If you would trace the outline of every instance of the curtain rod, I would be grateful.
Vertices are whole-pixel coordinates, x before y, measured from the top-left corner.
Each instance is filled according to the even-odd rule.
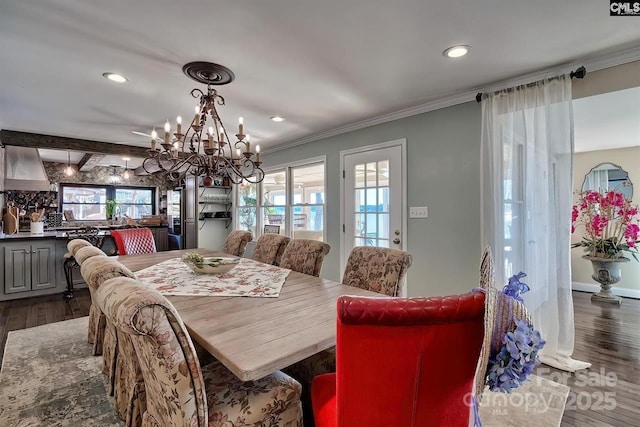
[[[576,78],[581,79],[585,77],[586,73],[586,69],[584,66],[580,66],[579,68],[574,71],[570,71],[570,77],[571,79]],[[478,92],[476,96],[476,100],[479,104],[482,100],[483,94],[482,92]],[[535,82],[534,82],[526,84],[527,87],[531,87],[538,83],[539,81]],[[553,77],[550,79],[556,78],[558,77]],[[496,93],[498,92],[493,92]]]

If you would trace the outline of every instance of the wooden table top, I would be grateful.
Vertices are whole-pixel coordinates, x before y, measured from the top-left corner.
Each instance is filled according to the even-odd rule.
[[[192,338],[208,351],[243,381],[256,380],[335,345],[336,333],[336,300],[341,295],[381,296],[376,293],[292,271],[287,278],[278,298],[189,296],[167,296],[179,313]],[[221,252],[202,249],[159,252],[152,254],[120,256],[118,260],[134,272],[170,259],[179,257],[186,252],[197,252],[206,256],[222,255]]]

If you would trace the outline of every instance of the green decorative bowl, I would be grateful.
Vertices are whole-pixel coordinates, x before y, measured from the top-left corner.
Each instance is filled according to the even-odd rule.
[[[197,254],[191,253],[190,254],[186,254],[182,257],[182,261],[196,273],[213,274],[222,274],[228,272],[238,265],[240,261],[240,257],[203,257]]]

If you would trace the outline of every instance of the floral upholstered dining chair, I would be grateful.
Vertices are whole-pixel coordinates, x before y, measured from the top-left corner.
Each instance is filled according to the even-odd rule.
[[[142,417],[142,427],[195,427],[236,425],[249,426],[281,426],[302,427],[302,410],[300,402],[300,384],[280,371],[255,381],[242,382],[217,361],[202,367],[185,326],[172,304],[158,292],[132,279],[118,278],[105,283],[98,289],[97,298],[99,306],[104,308],[106,315],[120,332],[129,336],[138,359],[145,385],[146,409]]]
[[[403,279],[413,260],[412,256],[409,252],[388,248],[359,246],[354,248],[350,254],[344,273],[342,282],[343,284],[368,290],[392,297],[400,296]],[[308,417],[311,412],[311,395],[310,390],[312,381],[315,376],[336,371],[335,346],[312,356],[284,369],[286,373],[297,379],[303,385],[302,398],[305,417],[308,425],[312,422]]]
[[[290,241],[288,237],[277,234],[269,233],[260,236],[257,241],[252,257],[252,259],[264,263],[278,266],[280,262],[285,249]]]
[[[253,239],[253,235],[251,232],[243,230],[234,230],[229,234],[225,240],[223,250],[227,254],[238,256],[243,256],[247,243]]]
[[[292,239],[286,247],[282,256],[280,264],[281,267],[305,274],[318,277],[320,273],[324,258],[330,252],[330,245],[321,241],[302,239]]]
[[[93,292],[90,287],[91,304],[89,308],[89,321],[87,341],[93,345],[93,355],[102,355],[102,338],[104,330],[100,326],[100,315],[99,310],[94,303],[94,297]],[[75,239],[68,242],[67,247],[75,262],[80,266],[93,257],[107,258],[105,253],[85,240],[79,239]]]

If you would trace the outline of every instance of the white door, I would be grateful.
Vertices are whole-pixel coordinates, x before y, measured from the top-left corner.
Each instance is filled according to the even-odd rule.
[[[354,246],[375,246],[401,249],[405,248],[405,234],[404,213],[406,204],[405,200],[406,174],[404,163],[404,139],[387,143],[341,152],[341,157],[343,168],[343,182],[341,206],[343,223],[341,247],[341,271],[343,271],[350,253]]]

